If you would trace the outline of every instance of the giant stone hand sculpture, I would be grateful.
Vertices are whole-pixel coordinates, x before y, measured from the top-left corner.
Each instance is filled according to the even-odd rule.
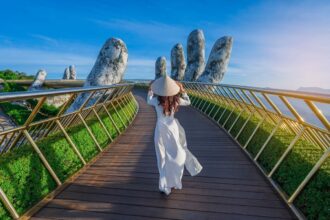
[[[126,69],[128,54],[127,48],[124,42],[120,39],[110,38],[105,43],[102,48],[92,69],[85,82],[84,87],[93,86],[102,86],[114,84],[118,83],[122,80],[124,73]],[[77,97],[77,98],[67,111],[67,112],[71,112],[76,110],[80,108],[80,107],[88,97],[90,93],[83,93]],[[89,105],[93,104],[93,100],[95,101],[98,98],[94,96],[94,98],[89,103]]]
[[[63,77],[62,79],[67,80],[75,80],[76,78],[76,69],[74,65],[70,65],[69,67],[65,68],[64,72]]]
[[[40,90],[42,87],[45,81],[47,74],[48,73],[44,70],[39,70],[36,75],[34,81],[31,86],[30,86],[28,90],[31,91]]]
[[[69,79],[72,80],[76,80],[76,69],[75,65],[70,65],[69,68],[70,76],[69,74]]]
[[[158,57],[155,64],[155,79],[156,79],[162,76],[166,75],[166,58],[162,56],[163,57]]]
[[[223,78],[228,66],[232,47],[233,39],[232,37],[224,36],[216,41],[213,47],[209,56],[207,64],[205,69],[201,76],[196,80],[200,82],[215,83],[219,83]]]
[[[225,36],[217,40],[213,47],[209,56],[208,61],[205,68],[205,42],[204,35],[202,30],[195,30],[190,33],[188,38],[187,45],[187,65],[184,76],[184,81],[194,81],[212,83],[219,83],[223,78],[228,66],[232,48],[233,38],[228,36]],[[172,71],[170,72],[175,72],[176,65],[172,66]],[[175,57],[171,57],[171,61],[174,62]],[[176,78],[172,76],[174,79]]]
[[[64,71],[64,73],[62,79],[65,80],[69,80],[70,76],[70,72],[69,67],[66,67]]]
[[[172,49],[171,52],[171,77],[176,80],[183,80],[186,66],[183,48],[182,44],[177,43]]]
[[[190,34],[188,38],[187,45],[187,70],[186,68],[185,73],[184,80],[187,81],[196,81],[196,80],[202,73],[204,69],[205,65],[205,39],[202,30],[195,30],[190,33]]]

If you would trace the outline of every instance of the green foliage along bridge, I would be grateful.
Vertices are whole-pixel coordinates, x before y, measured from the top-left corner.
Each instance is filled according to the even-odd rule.
[[[185,87],[192,100],[192,107],[182,107],[177,116],[186,129],[188,145],[200,160],[204,168],[201,174],[196,177],[183,176],[183,190],[176,190],[167,198],[158,192],[158,176],[153,143],[153,131],[155,124],[155,114],[152,107],[146,105],[146,82],[139,81],[104,87],[77,88],[50,90],[35,92],[3,93],[0,97],[0,106],[6,113],[21,107],[22,115],[12,112],[11,116],[18,126],[0,132],[0,219],[21,218],[42,219],[46,218],[123,219],[286,219],[298,218],[319,219],[328,219],[330,215],[329,206],[330,171],[329,152],[330,140],[328,116],[330,96],[326,95],[225,85],[184,82]],[[70,112],[66,111],[72,102],[83,94],[85,101],[78,111]],[[307,121],[303,115],[308,110]],[[54,101],[59,107],[53,109]]]

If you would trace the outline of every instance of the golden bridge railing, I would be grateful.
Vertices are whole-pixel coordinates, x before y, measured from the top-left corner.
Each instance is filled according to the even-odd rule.
[[[5,129],[0,132],[0,157],[10,152],[14,152],[18,148],[26,144],[30,144],[58,186],[61,186],[63,183],[58,176],[47,160],[47,156],[40,149],[38,145],[38,141],[55,132],[61,132],[74,152],[85,166],[86,162],[67,131],[70,128],[79,124],[85,127],[100,152],[103,151],[87,122],[88,119],[96,119],[99,123],[111,142],[113,138],[101,118],[101,114],[109,118],[113,126],[119,135],[122,131],[119,128],[118,122],[116,123],[109,111],[113,111],[120,120],[121,126],[127,127],[123,120],[130,122],[133,120],[138,111],[138,105],[131,92],[134,86],[133,82],[115,85],[99,87],[76,88],[52,90],[47,90],[32,92],[22,92],[0,93],[0,105],[6,103],[13,103],[16,105],[30,108],[30,112],[25,122],[19,125]],[[19,215],[5,193],[0,186],[0,200],[5,206],[14,219],[19,218]],[[57,102],[60,106],[55,115],[46,115],[42,108],[46,104],[50,102]],[[68,110],[70,106],[75,100],[81,98],[84,100],[78,109],[70,112]],[[122,108],[128,106],[123,113],[121,117],[117,110]],[[125,118],[122,118],[123,114]]]
[[[183,82],[184,86],[191,97],[193,106],[205,114],[219,125],[227,130],[227,132],[244,150],[268,179],[298,217],[304,218],[300,211],[296,208],[293,202],[309,182],[314,175],[330,155],[330,124],[327,118],[322,112],[318,106],[323,105],[330,115],[330,95],[290,91],[288,90],[267,89],[219,84],[214,84],[190,82]],[[323,152],[311,169],[301,182],[300,182],[291,195],[287,195],[272,177],[292,150],[298,140],[304,140],[316,146]],[[269,172],[264,169],[258,160],[260,156],[265,150],[270,141],[276,132],[281,129],[285,131],[289,134],[293,134],[294,137]],[[265,140],[254,156],[247,151],[247,147],[258,131],[263,123],[267,123],[272,125],[272,129]],[[258,117],[259,121],[254,129],[250,134],[246,142],[242,144],[237,141],[252,117]],[[315,118],[314,123],[306,122],[300,113],[301,109],[299,109],[291,103],[297,101],[305,104]],[[237,133],[234,136],[231,132],[233,128],[238,121],[242,114],[246,114],[245,121],[240,126]],[[216,105],[222,106],[222,108],[216,108]],[[216,114],[220,117],[215,118]]]
[[[59,80],[55,79],[51,79],[49,80],[45,80],[43,86],[50,88],[66,88],[81,87],[83,86],[85,81],[83,80],[65,80],[61,79]],[[0,79],[0,84],[2,84],[6,82],[8,83],[12,83],[23,86],[30,86],[33,82],[35,80],[4,80]]]

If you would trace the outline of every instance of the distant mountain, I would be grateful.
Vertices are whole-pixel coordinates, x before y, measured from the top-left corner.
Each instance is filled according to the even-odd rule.
[[[330,89],[325,89],[317,87],[300,87],[296,90],[299,91],[304,91],[308,92],[319,93],[330,94]]]

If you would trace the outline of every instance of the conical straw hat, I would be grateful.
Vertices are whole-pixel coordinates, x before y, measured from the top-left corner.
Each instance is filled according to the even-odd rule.
[[[163,76],[162,76],[155,80],[151,85],[151,89],[156,95],[163,96],[173,96],[179,93],[180,89],[176,82],[167,75]]]

